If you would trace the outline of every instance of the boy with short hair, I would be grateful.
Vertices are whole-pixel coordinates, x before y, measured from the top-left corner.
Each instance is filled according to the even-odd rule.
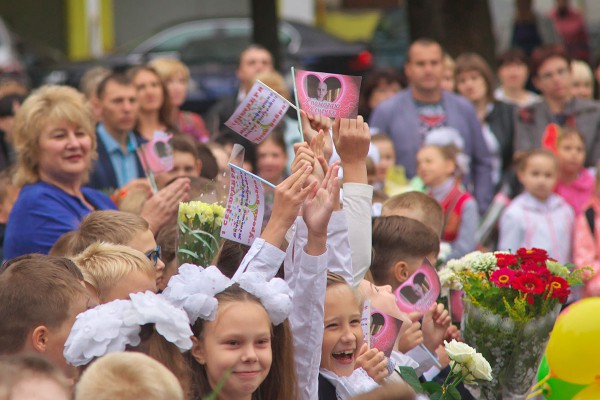
[[[67,270],[67,266],[62,266],[41,256],[24,258],[12,263],[0,272],[0,355],[8,355],[30,353],[38,353],[51,361],[62,369],[68,377],[73,377],[75,370],[66,363],[63,355],[64,345],[77,315],[89,308],[90,298],[80,281]]]
[[[441,238],[443,227],[443,210],[437,201],[424,193],[415,191],[411,191],[396,195],[387,200],[383,205],[381,215],[384,216],[399,216],[411,218],[419,221],[431,229]]]
[[[408,279],[421,265],[424,259],[428,258],[434,266],[439,250],[439,239],[435,232],[417,220],[405,217],[395,216],[377,217],[373,224],[373,256],[370,270],[376,285],[391,285],[393,291]]]
[[[129,213],[117,211],[97,211],[93,212],[83,219],[80,225],[71,245],[71,255],[76,255],[80,253],[93,243],[104,242],[122,245],[132,248],[141,252],[149,258],[155,268],[156,284],[159,285],[162,280],[165,266],[160,257],[160,247],[157,245],[152,232],[149,228],[149,224],[141,217],[137,215]]]
[[[156,277],[156,271],[151,261],[142,253],[127,246],[104,243],[94,243],[72,259],[82,271],[86,288],[90,291],[91,295],[98,298],[98,303],[103,304],[118,299],[128,300],[130,294],[148,290],[157,292]]]

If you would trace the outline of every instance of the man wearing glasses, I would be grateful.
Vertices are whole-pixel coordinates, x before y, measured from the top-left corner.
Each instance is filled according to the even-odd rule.
[[[600,159],[600,105],[596,102],[577,98],[571,94],[572,83],[570,61],[564,49],[559,46],[547,46],[536,49],[533,53],[531,60],[532,83],[541,91],[542,101],[521,109],[517,111],[515,126],[515,150],[525,151],[536,148],[542,145],[548,124],[554,123],[562,127],[576,128],[585,137],[586,153],[585,166],[590,167],[595,166],[596,160]]]

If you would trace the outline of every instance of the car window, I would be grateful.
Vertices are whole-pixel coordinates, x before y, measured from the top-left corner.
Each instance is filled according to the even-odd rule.
[[[198,28],[197,26],[168,37],[164,40],[159,42],[148,50],[149,53],[160,52],[174,52],[178,51],[188,43],[192,41],[206,39],[210,37],[214,33],[213,29],[205,27]]]

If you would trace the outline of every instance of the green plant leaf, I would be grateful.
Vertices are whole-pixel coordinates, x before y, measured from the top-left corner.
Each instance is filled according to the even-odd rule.
[[[415,371],[412,367],[404,366],[400,366],[396,368],[398,372],[406,383],[413,388],[416,392],[420,393],[424,393],[424,390],[417,376]]]
[[[460,393],[455,386],[448,386],[446,392],[451,399],[457,400],[461,400],[461,396]]]
[[[429,396],[430,398],[430,400],[438,400],[442,398],[442,394],[441,392],[437,392]]]
[[[423,388],[427,393],[431,394],[442,391],[442,386],[437,382],[433,381],[429,381],[421,384]]]

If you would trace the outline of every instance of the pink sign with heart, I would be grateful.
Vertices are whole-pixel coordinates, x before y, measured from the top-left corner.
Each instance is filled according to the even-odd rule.
[[[333,118],[337,117],[348,118],[355,118],[358,113],[359,96],[362,77],[300,70],[296,70],[295,75],[297,94],[300,108],[312,114],[323,115]]]
[[[435,269],[426,258],[421,266],[401,285],[394,291],[396,298],[396,302],[400,310],[407,313],[417,311],[423,314],[436,302],[439,296],[441,288],[439,278]]]

